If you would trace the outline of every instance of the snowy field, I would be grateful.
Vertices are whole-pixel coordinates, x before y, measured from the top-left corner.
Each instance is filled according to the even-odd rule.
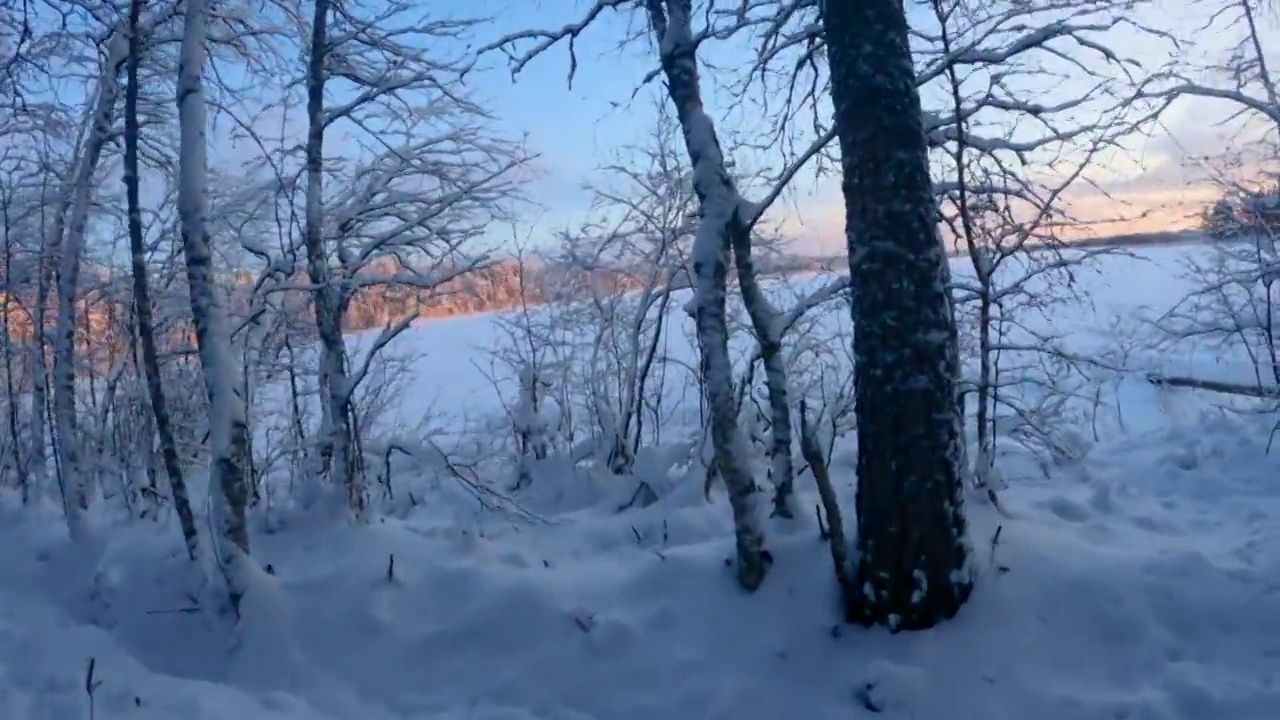
[[[1127,368],[1096,380],[1106,406],[1082,431],[1088,448],[1080,459],[1046,466],[1013,450],[1001,458],[1004,515],[976,499],[968,505],[982,581],[959,617],[930,632],[897,635],[839,625],[831,564],[812,513],[768,527],[775,566],[759,593],[743,594],[725,564],[733,552],[729,511],[720,492],[705,502],[699,476],[666,478],[674,489],[648,508],[616,513],[635,483],[605,486],[598,477],[544,471],[521,500],[541,516],[531,523],[481,509],[447,477],[403,477],[401,486],[422,488],[412,507],[362,526],[326,523],[259,524],[253,553],[275,576],[245,603],[245,623],[234,632],[193,605],[177,521],[113,528],[109,544],[92,557],[71,550],[58,513],[0,512],[0,720],[759,720],[881,718],[921,720],[1275,720],[1280,717],[1280,458],[1267,452],[1274,415],[1228,411],[1221,396],[1150,385],[1147,372],[1163,371],[1240,379],[1241,362],[1203,351],[1157,352],[1143,341],[1143,313],[1167,309],[1187,288],[1175,275],[1184,247],[1107,260],[1101,272],[1081,277],[1094,304],[1054,318],[1080,353],[1129,348]],[[499,414],[501,399],[482,371],[495,320],[482,316],[421,324],[403,339],[425,353],[396,399],[406,415],[446,407],[476,419]],[[844,486],[846,515],[852,516],[853,452],[835,451],[832,476]],[[815,493],[805,475],[797,508],[813,508]]]

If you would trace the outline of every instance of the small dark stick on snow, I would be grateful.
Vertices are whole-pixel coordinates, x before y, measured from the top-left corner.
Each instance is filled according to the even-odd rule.
[[[200,611],[199,606],[194,606],[173,609],[153,610],[147,610],[145,614],[149,615],[173,614],[186,613],[195,613]]]
[[[389,554],[389,559],[387,568],[386,577],[388,583],[395,583],[394,560],[394,554]]]
[[[991,542],[991,548],[990,561],[992,566],[1001,574],[1009,572],[1010,567],[996,564],[996,553],[1004,525],[999,525],[993,535]]]
[[[89,720],[95,720],[95,693],[97,688],[101,685],[101,681],[95,680],[96,659],[91,656],[88,660],[84,688],[88,697],[89,709]]]

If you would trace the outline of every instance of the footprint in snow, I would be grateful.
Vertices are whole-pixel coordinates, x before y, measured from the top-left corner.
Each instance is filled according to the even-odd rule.
[[[1194,445],[1189,444],[1184,446],[1170,456],[1170,460],[1175,467],[1184,471],[1191,471],[1197,469],[1200,464],[1200,459],[1198,454]]]
[[[1071,522],[1083,522],[1089,519],[1090,515],[1089,510],[1079,503],[1063,496],[1052,496],[1047,502],[1047,508],[1058,518]]]

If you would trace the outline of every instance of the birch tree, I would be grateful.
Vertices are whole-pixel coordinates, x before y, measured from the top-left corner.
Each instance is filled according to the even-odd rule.
[[[697,51],[700,44],[720,34],[712,24],[695,31],[692,0],[647,0],[642,5],[660,66],[650,77],[660,73],[666,83],[668,97],[680,123],[700,205],[700,215],[692,253],[695,278],[695,298],[691,306],[695,316],[716,466],[728,489],[737,531],[739,581],[751,590],[762,582],[768,562],[753,496],[755,485],[745,464],[746,450],[736,426],[738,407],[732,381],[725,302],[730,256],[748,262],[752,229],[784,191],[787,184],[822,148],[817,142],[784,169],[759,202],[749,202],[742,196],[729,170],[714,122],[706,111],[700,84]],[[533,59],[563,40],[571,43],[607,11],[639,9],[641,5],[633,0],[597,0],[579,19],[556,30],[530,30],[506,36],[484,49],[504,51],[511,60],[513,71],[518,72]],[[775,343],[776,311],[759,303],[751,314],[769,323],[752,322],[765,345]],[[770,388],[780,414],[790,412],[783,381]],[[790,491],[784,483],[775,489],[775,507],[784,506]],[[790,434],[791,422],[773,422],[774,430]],[[742,261],[738,268],[740,285],[751,263]],[[748,287],[743,296],[750,301],[763,298]],[[777,481],[785,483],[789,473],[776,473]],[[755,278],[747,277],[749,287]]]
[[[343,340],[337,291],[331,279],[323,234],[323,146],[326,121],[324,107],[327,55],[332,51],[328,34],[330,7],[328,0],[315,0],[308,51],[307,96],[308,131],[306,145],[306,207],[304,239],[309,277],[313,286],[313,311],[321,347],[320,368],[320,387],[324,395],[322,433],[326,436],[322,446],[323,470],[332,472],[339,486],[347,488],[349,505],[359,514],[363,509],[364,493],[357,475],[356,448],[349,392],[347,388],[346,352]]]
[[[732,387],[732,365],[729,353],[726,308],[728,265],[734,246],[734,233],[744,233],[743,201],[729,175],[713,122],[705,111],[699,81],[697,57],[691,29],[692,9],[689,0],[673,0],[664,4],[655,0],[645,3],[667,84],[668,95],[680,122],[693,174],[693,184],[700,203],[700,215],[691,253],[696,288],[692,307],[697,328],[717,470],[725,483],[734,512],[738,551],[738,579],[745,589],[754,590],[762,583],[768,566],[754,498],[755,485],[746,462],[747,455],[737,423],[737,410]]]
[[[486,220],[503,213],[503,203],[516,194],[507,176],[524,161],[515,147],[485,133],[488,115],[452,81],[466,66],[432,51],[434,44],[468,31],[474,22],[427,19],[410,3],[393,2],[366,16],[349,3],[314,0],[306,53],[307,134],[304,243],[320,349],[320,384],[323,396],[320,465],[336,484],[347,489],[349,506],[359,516],[364,503],[352,409],[353,394],[374,355],[408,325],[412,317],[388,325],[370,353],[353,368],[349,368],[341,321],[352,299],[362,288],[400,284],[427,292],[472,269],[479,259],[466,256],[466,244],[475,239]],[[374,156],[348,177],[349,190],[325,197],[325,132],[347,124],[380,147]],[[327,90],[336,100],[326,103]]]
[[[119,90],[119,75],[128,54],[127,33],[113,27],[97,84],[86,137],[69,187],[65,208],[54,221],[50,236],[51,254],[58,258],[56,273],[57,299],[56,329],[53,348],[54,414],[57,423],[65,507],[72,536],[78,540],[87,538],[84,513],[89,507],[89,471],[84,462],[84,450],[77,426],[75,352],[76,307],[79,290],[78,286],[94,189],[95,176],[104,147],[113,129]]]
[[[192,314],[209,404],[210,489],[215,527],[214,539],[233,607],[237,610],[248,585],[251,560],[246,512],[248,489],[247,475],[248,431],[243,400],[237,395],[240,385],[225,312],[217,292],[211,248],[205,225],[207,164],[206,113],[203,85],[203,67],[206,56],[206,0],[188,0],[184,10],[177,87],[177,104],[180,127],[180,145],[178,203]]]
[[[61,222],[55,218],[50,222],[48,208],[54,202],[48,197],[51,191],[49,177],[45,173],[40,182],[41,209],[36,269],[36,290],[32,318],[33,332],[30,369],[32,391],[28,415],[30,424],[28,449],[30,460],[32,482],[42,488],[48,479],[48,365],[46,355],[46,334],[48,302],[52,276],[50,250],[52,233],[61,233]]]
[[[737,406],[733,389],[726,306],[728,272],[736,233],[745,233],[755,212],[739,194],[727,168],[714,123],[704,108],[692,22],[692,0],[645,0],[644,9],[667,87],[667,94],[681,126],[686,151],[689,155],[694,189],[700,204],[699,220],[692,248],[695,293],[691,308],[694,315],[717,470],[727,487],[735,521],[738,581],[746,590],[755,590],[763,582],[769,565],[755,499],[755,484],[746,461],[747,451],[737,424]],[[503,38],[496,47],[509,47],[525,38],[545,38],[529,55],[537,54],[560,40],[576,36],[606,9],[627,5],[619,0],[598,0],[582,21],[555,32],[529,32]]]

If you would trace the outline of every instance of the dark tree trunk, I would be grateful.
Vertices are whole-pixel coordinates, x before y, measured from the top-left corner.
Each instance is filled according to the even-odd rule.
[[[857,503],[859,564],[855,584],[862,591],[848,619],[865,624],[884,623],[895,629],[925,629],[955,615],[971,592],[970,550],[962,499],[960,418],[957,414],[955,380],[958,364],[955,320],[948,293],[949,267],[935,224],[936,212],[928,168],[919,97],[908,44],[908,28],[901,0],[827,0],[823,6],[836,124],[841,149],[850,272],[854,293],[856,411],[859,449]]]
[[[138,155],[139,129],[137,110],[141,39],[139,35],[139,21],[144,0],[131,0],[129,22],[130,39],[125,98],[125,144],[123,180],[126,190],[131,263],[137,333],[141,347],[148,392],[157,434],[174,504],[190,559],[197,560],[199,552],[197,528],[176,446],[176,442],[163,388],[156,342],[144,243],[139,193]]]

